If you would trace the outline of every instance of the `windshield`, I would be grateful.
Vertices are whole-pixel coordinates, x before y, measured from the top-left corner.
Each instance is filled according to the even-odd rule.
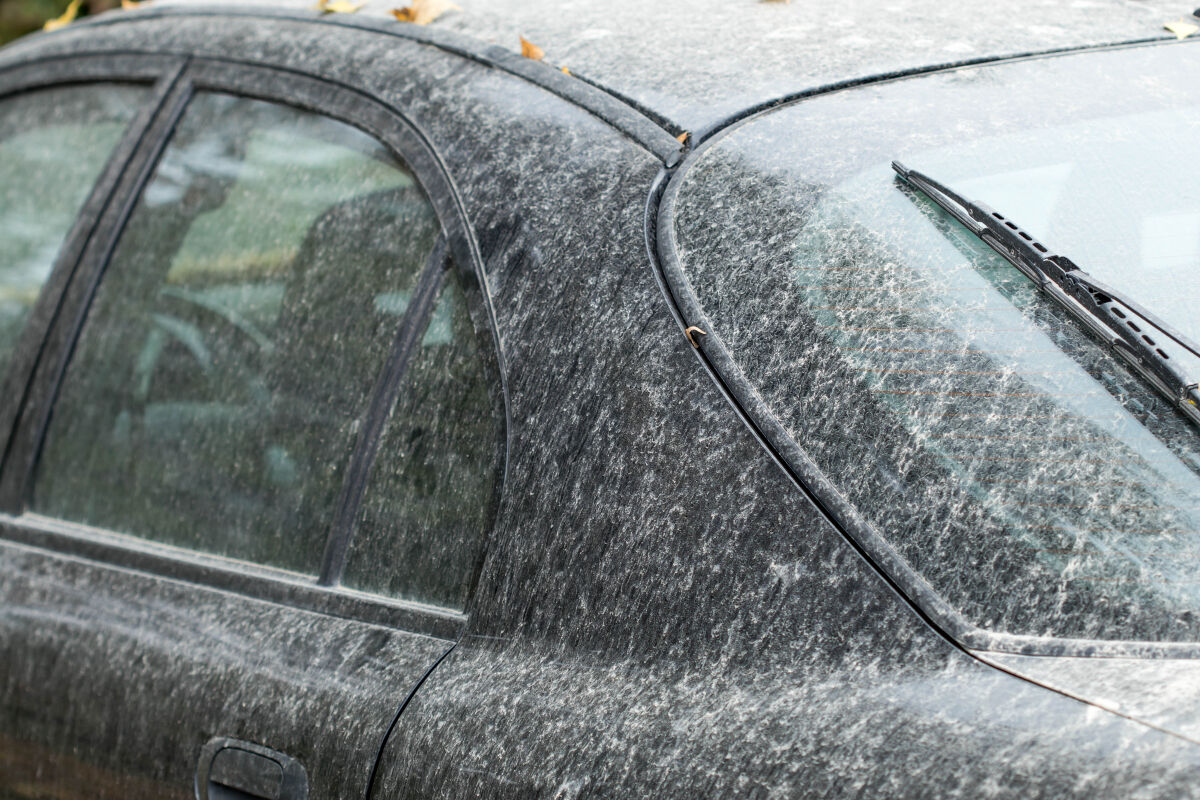
[[[1200,162],[1191,155],[1200,130],[1200,89],[1192,77],[1199,50],[1188,43],[1087,53],[952,71],[838,92],[782,107],[733,128],[693,158],[678,187],[673,234],[686,280],[734,362],[794,440],[924,583],[969,624],[999,633],[1091,639],[1200,641],[1200,431],[1021,273],[927,198],[900,186],[890,164],[895,159],[993,207],[1095,277],[1129,296],[1193,340],[1200,336],[1200,196]]]

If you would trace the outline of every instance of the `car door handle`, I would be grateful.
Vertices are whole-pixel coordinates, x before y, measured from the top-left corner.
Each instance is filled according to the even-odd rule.
[[[197,769],[195,790],[198,800],[306,800],[308,791],[307,776],[301,764],[291,757],[257,744],[222,737],[211,740],[202,750]]]

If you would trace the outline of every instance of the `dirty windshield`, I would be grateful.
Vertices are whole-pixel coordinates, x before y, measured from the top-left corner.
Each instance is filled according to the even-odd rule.
[[[994,632],[1082,639],[1200,641],[1200,430],[1031,281],[938,206],[900,181],[890,165],[895,159],[997,209],[1096,278],[1130,297],[1195,342],[1200,334],[1200,162],[1191,155],[1200,129],[1200,89],[1193,78],[1200,47],[1187,43],[1086,53],[959,70],[839,91],[783,107],[730,129],[693,160],[679,190],[673,227],[683,271],[711,324],[742,373],[805,453],[922,581],[965,622]]]

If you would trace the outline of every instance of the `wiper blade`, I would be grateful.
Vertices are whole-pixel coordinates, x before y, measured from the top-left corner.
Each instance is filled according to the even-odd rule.
[[[1107,343],[1136,371],[1195,423],[1200,426],[1200,383],[1190,379],[1177,359],[1172,359],[1155,336],[1168,340],[1200,360],[1200,348],[1181,333],[1127,297],[1084,272],[1067,257],[1053,253],[1012,221],[988,206],[965,198],[928,176],[893,161],[891,166],[905,183],[921,192],[1016,267],[1048,296],[1069,312],[1094,334]]]

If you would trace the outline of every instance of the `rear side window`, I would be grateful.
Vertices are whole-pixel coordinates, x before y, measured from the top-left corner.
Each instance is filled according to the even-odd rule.
[[[467,313],[466,298],[455,274],[446,274],[431,317],[406,370],[370,475],[358,520],[358,529],[346,566],[344,581],[353,588],[388,594],[402,594],[414,600],[449,607],[463,607],[476,559],[474,543],[487,527],[490,505],[479,500],[493,496],[499,467],[498,425],[492,410],[480,344]]]
[[[31,507],[38,513],[317,577],[331,532],[348,495],[352,460],[362,457],[361,435],[399,347],[404,324],[428,326],[427,339],[470,319],[441,320],[412,302],[419,281],[446,280],[445,249],[434,210],[410,171],[385,146],[348,124],[278,104],[217,93],[200,93],[193,99],[139,201],[105,274],[62,386],[39,463]],[[402,493],[382,487],[363,500],[388,520],[385,553],[413,552],[402,540],[423,537]],[[433,387],[415,372],[402,380],[437,407],[451,386]],[[462,562],[474,564],[483,532],[477,528],[441,532],[466,541]],[[409,575],[471,573],[427,558],[408,565]],[[373,582],[367,588],[398,596],[430,596],[407,581]],[[463,503],[490,507],[491,497],[476,492]],[[464,597],[460,590],[435,597],[444,603]]]
[[[111,153],[147,96],[148,89],[132,86],[92,85],[48,89],[0,100],[0,374],[6,369],[24,323],[68,232]]]

